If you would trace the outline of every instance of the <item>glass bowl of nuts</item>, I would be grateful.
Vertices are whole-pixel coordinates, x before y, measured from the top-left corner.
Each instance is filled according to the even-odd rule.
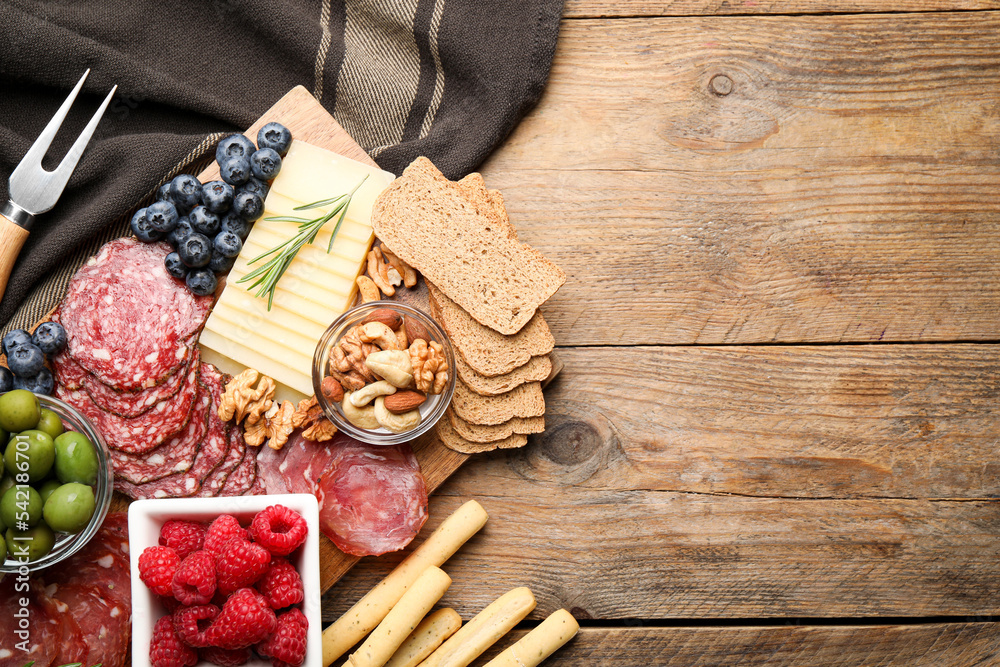
[[[453,348],[445,332],[431,317],[417,309],[394,301],[375,301],[350,309],[333,322],[320,339],[313,357],[312,379],[317,400],[327,416],[340,430],[357,439],[371,444],[392,445],[412,440],[429,430],[444,414],[451,401],[455,387],[455,365]]]

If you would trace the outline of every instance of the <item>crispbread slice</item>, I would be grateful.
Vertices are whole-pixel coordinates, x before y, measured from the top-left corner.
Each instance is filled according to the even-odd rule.
[[[490,217],[498,224],[500,229],[511,239],[517,239],[516,230],[509,220],[502,195],[499,190],[487,189],[481,174],[473,172],[456,183],[462,187],[467,198],[476,208],[477,212]]]
[[[524,383],[536,381],[543,381],[550,376],[552,368],[552,363],[547,355],[533,356],[523,365],[508,373],[492,377],[485,376],[477,372],[466,363],[461,353],[455,355],[456,373],[474,393],[486,396],[490,396],[505,393]]]
[[[521,418],[543,416],[545,411],[545,405],[541,387],[539,382],[523,384],[509,392],[495,396],[481,396],[471,391],[462,381],[458,379],[452,401],[452,408],[457,415],[469,423],[480,425],[498,425],[517,417]]]
[[[506,229],[494,216],[482,214],[467,198],[467,189],[445,178],[427,158],[419,157],[376,200],[372,214],[372,225],[378,238],[397,256],[418,270],[479,322],[505,335],[515,334],[528,323],[541,303],[548,299],[565,281],[565,274],[536,250],[509,237]]]
[[[455,414],[453,410],[449,408],[444,418],[450,419],[452,427],[460,437],[472,442],[483,443],[493,442],[504,439],[516,434],[525,435],[543,432],[545,427],[544,416],[521,418],[516,417],[502,424],[486,426],[471,424]]]
[[[554,347],[555,341],[542,315],[537,312],[528,324],[514,335],[504,335],[475,321],[468,313],[440,291],[434,283],[427,281],[432,315],[443,327],[468,366],[480,374],[489,377],[504,375],[526,364],[532,357],[549,354]]]
[[[455,431],[449,419],[441,418],[435,426],[437,435],[448,448],[463,453],[472,454],[490,451],[497,449],[517,448],[525,445],[527,441],[527,435],[515,434],[503,439],[486,443],[474,442],[464,439]]]

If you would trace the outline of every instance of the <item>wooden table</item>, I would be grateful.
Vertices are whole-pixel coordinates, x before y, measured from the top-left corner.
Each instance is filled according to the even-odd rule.
[[[445,600],[467,618],[511,587],[528,584],[540,600],[533,621],[564,605],[583,621],[581,634],[547,665],[982,665],[1000,663],[1000,239],[1000,12],[1000,2],[985,0],[837,0],[784,2],[724,0],[568,0],[551,77],[541,102],[483,168],[489,186],[502,188],[518,233],[564,267],[570,280],[544,308],[566,368],[548,391],[548,429],[521,450],[474,457],[432,498],[430,529],[469,496],[479,499],[493,518],[447,567],[455,581]],[[325,597],[326,620],[335,618],[400,559],[365,559]]]

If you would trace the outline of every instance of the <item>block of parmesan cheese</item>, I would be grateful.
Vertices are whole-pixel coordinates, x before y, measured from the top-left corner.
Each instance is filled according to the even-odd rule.
[[[226,372],[235,374],[250,366],[296,393],[290,396],[313,394],[311,375],[312,357],[319,338],[328,326],[354,302],[356,288],[355,281],[363,266],[374,235],[369,221],[374,200],[394,178],[392,174],[295,139],[266,198],[263,216],[254,225],[199,339],[207,358]],[[329,254],[327,248],[337,219],[329,220],[312,244],[302,247],[279,282],[269,311],[266,297],[257,297],[237,281],[258,265],[248,266],[248,261],[290,238],[297,230],[297,223],[267,220],[276,216],[315,217],[330,209],[295,211],[295,207],[348,193],[364,176],[368,177],[355,194]]]

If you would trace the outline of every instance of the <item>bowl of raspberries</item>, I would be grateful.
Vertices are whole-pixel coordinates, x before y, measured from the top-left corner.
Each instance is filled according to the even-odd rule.
[[[310,667],[322,665],[320,589],[318,543],[318,503],[311,493],[223,498],[144,499],[132,503],[129,508],[129,531],[132,578],[132,663],[134,667],[189,667],[243,665],[251,667]]]

